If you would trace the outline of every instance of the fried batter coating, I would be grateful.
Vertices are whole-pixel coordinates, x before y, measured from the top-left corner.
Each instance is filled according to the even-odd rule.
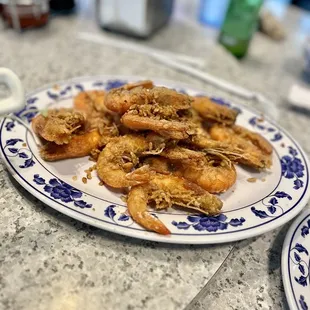
[[[47,141],[56,143],[56,144],[60,145],[68,143],[72,139],[73,135],[84,129],[85,123],[85,117],[82,113],[75,111],[71,109],[61,109],[53,109],[48,111],[46,117],[41,114],[37,115],[32,121],[32,127],[35,133]]]
[[[192,132],[191,123],[184,121],[179,113],[181,113],[185,110],[189,109],[191,100],[189,96],[181,94],[179,94],[173,90],[161,87],[155,87],[149,91],[143,89],[143,92],[147,92],[147,96],[142,103],[131,104],[126,113],[121,118],[122,123],[127,127],[133,130],[152,130],[166,137],[179,140],[188,138]]]
[[[83,112],[86,116],[87,122],[86,126],[87,130],[100,129],[107,127],[114,127],[119,125],[119,117],[114,114],[105,107],[104,103],[105,91],[97,91],[90,91],[80,92],[74,99],[74,107],[79,111]]]
[[[105,100],[105,105],[108,110],[121,114],[123,114],[127,112],[131,106],[136,105],[147,105],[156,103],[160,106],[168,106],[173,107],[175,111],[180,110],[188,109],[190,107],[192,100],[190,96],[176,92],[174,90],[163,87],[156,87],[149,89],[139,86],[141,87],[129,88],[129,89],[124,87],[110,90],[106,95]]]
[[[205,153],[188,149],[184,147],[178,146],[169,146],[171,147],[167,147],[161,152],[160,156],[170,159],[170,160],[181,161],[187,160],[188,161],[195,161],[202,160],[206,157]]]
[[[142,174],[135,174],[141,177],[137,180],[127,178],[128,173],[132,171],[136,167],[139,162],[139,157],[143,155],[144,153],[151,154],[152,152],[157,153],[156,147],[143,136],[131,134],[112,139],[100,153],[97,164],[97,170],[99,178],[108,185],[115,188],[123,188],[139,184],[145,181]],[[146,172],[146,180],[149,177]]]
[[[179,121],[163,120],[152,119],[152,118],[133,115],[127,113],[121,118],[121,122],[127,127],[133,130],[151,130],[158,133],[164,137],[179,140],[188,138],[191,132],[191,128],[189,124],[180,122]]]
[[[166,152],[165,149],[159,156],[147,158],[143,163],[148,164],[150,168],[160,173],[172,174],[183,177],[188,180],[198,185],[205,190],[211,193],[219,193],[227,191],[236,181],[237,174],[234,166],[228,158],[220,154],[209,154],[207,155],[202,152],[194,151],[179,147],[175,147],[176,151],[172,148]]]
[[[233,186],[236,181],[237,176],[235,168],[233,164],[228,160],[224,160],[218,157],[213,156],[210,158],[206,157],[205,159],[194,164],[192,163],[187,163],[183,161],[179,166],[179,170],[183,177],[195,183],[200,186],[204,189],[211,193],[221,193],[226,191]]]
[[[74,135],[67,144],[59,145],[52,142],[45,145],[40,149],[40,154],[43,159],[47,161],[55,161],[64,159],[81,157],[90,155],[92,150],[98,148],[100,144],[100,141],[102,137],[97,130],[89,132],[79,135]]]

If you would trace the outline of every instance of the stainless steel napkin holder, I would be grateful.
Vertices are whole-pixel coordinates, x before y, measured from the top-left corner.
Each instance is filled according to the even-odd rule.
[[[174,0],[99,0],[97,3],[97,16],[99,24],[103,29],[142,38],[147,38],[157,30],[167,23],[172,13],[173,5]]]

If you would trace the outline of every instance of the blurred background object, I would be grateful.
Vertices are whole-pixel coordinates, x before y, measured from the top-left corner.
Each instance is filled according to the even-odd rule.
[[[18,30],[24,29],[28,28],[39,27],[46,25],[48,21],[49,15],[49,9],[48,0],[2,0],[2,16],[7,26],[12,27]]]
[[[310,83],[310,36],[305,40],[304,51],[304,67],[303,74],[304,80]]]
[[[97,16],[100,26],[105,30],[117,32],[141,38],[147,38],[157,30],[167,23],[172,13],[173,5],[173,0],[134,0],[130,1],[124,0],[97,0]]]
[[[293,0],[293,5],[294,3],[297,7],[298,6],[303,9],[306,10],[310,11],[310,1],[308,0]]]
[[[268,11],[263,11],[260,16],[259,23],[259,30],[271,38],[277,41],[280,41],[286,38],[286,34],[285,30],[281,22],[278,21],[273,14]]]
[[[73,11],[75,7],[75,1],[73,0],[50,0],[49,3],[50,9],[52,13],[68,14],[73,12]]]
[[[222,24],[224,20],[228,5],[229,5],[229,0],[202,0],[200,1],[199,14],[199,21],[203,24],[211,26],[218,28],[221,27]]]
[[[221,30],[219,37],[219,42],[229,51],[238,58],[243,58],[247,53],[251,39],[257,28],[259,16],[259,12],[261,7],[263,3],[263,0],[231,0],[229,6],[227,10],[226,16],[223,24]]]
[[[292,1],[293,0],[265,0],[263,6],[264,11],[267,11],[273,15],[277,20],[281,20],[284,18],[288,8]]]

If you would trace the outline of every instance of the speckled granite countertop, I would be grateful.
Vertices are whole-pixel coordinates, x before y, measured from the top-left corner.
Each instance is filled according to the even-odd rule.
[[[154,309],[283,309],[287,307],[281,280],[280,267],[281,249],[288,225],[259,237],[235,243],[211,246],[191,246],[167,245],[133,239],[102,231],[71,219],[55,211],[37,200],[16,183],[0,161],[0,201],[1,207],[0,236],[0,309],[8,309]],[[76,33],[80,26],[79,21],[73,17],[53,19],[47,27],[38,31],[32,31],[19,35],[10,30],[0,31],[0,65],[13,69],[21,78],[28,92],[47,83],[82,75],[115,74],[136,75],[176,80],[209,90],[217,94],[226,95],[200,81],[156,63],[147,57],[130,52],[77,40]],[[288,88],[300,73],[301,63],[298,50],[291,48],[294,37],[283,43],[275,43],[260,35],[256,36],[249,56],[241,65],[218,46],[209,44],[203,33],[195,35],[190,26],[185,26],[175,22],[150,40],[149,45],[199,56],[206,58],[206,71],[228,80],[232,80],[250,89],[260,91],[274,101],[274,106],[255,107],[271,115],[284,127],[293,134],[309,154],[309,114],[292,110],[284,100]],[[289,25],[297,25],[299,12],[292,12],[292,20]],[[283,49],[283,54],[279,56],[279,47]]]

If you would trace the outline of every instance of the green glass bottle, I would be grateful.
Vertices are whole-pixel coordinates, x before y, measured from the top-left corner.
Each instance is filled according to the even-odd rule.
[[[231,0],[226,15],[225,19],[220,32],[219,38],[219,42],[234,55],[238,58],[242,58],[246,55],[251,39],[257,28],[259,16],[259,11],[263,3],[263,0]]]

